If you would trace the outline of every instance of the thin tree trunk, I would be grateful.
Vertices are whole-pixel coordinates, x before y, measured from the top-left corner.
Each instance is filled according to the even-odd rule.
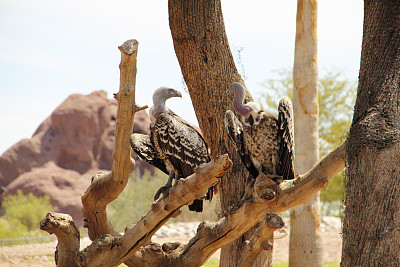
[[[193,105],[200,127],[211,150],[212,157],[228,152],[234,163],[233,169],[222,178],[219,189],[222,211],[238,202],[244,193],[245,183],[249,175],[241,162],[233,145],[227,136],[224,124],[224,114],[227,109],[232,109],[232,99],[226,95],[226,89],[234,82],[238,81],[243,82],[235,66],[226,35],[220,0],[206,1],[182,0],[169,0],[169,22],[175,50],[185,81],[188,87]],[[224,266],[235,266],[240,259],[245,243],[251,236],[255,229],[222,248],[220,264]],[[260,262],[266,262],[265,254]],[[251,99],[249,92],[247,92],[247,100]]]
[[[400,1],[376,1],[364,0],[364,26],[358,91],[353,120],[346,148],[348,159],[348,169],[347,174],[345,208],[343,227],[342,266],[400,266],[400,147],[399,143],[400,129]]]
[[[302,174],[306,172],[318,162],[319,156],[318,113],[318,97],[317,84],[318,78],[317,55],[317,0],[298,0],[296,24],[295,56],[293,73],[294,89],[293,104],[294,112],[295,134],[295,169],[297,174]],[[293,267],[302,266],[323,266],[323,259],[322,240],[320,230],[320,212],[319,193],[305,203],[291,210],[290,217],[291,221],[290,234],[289,257],[289,266]]]

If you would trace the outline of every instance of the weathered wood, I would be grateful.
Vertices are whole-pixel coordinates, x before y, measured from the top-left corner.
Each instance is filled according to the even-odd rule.
[[[118,102],[118,111],[116,121],[115,144],[113,155],[113,160],[112,171],[109,173],[101,172],[93,176],[91,184],[83,195],[82,200],[84,220],[84,226],[88,228],[88,233],[91,240],[94,240],[99,237],[106,234],[110,234],[114,236],[119,235],[114,230],[107,219],[106,206],[111,202],[118,197],[125,187],[129,179],[131,170],[134,166],[134,162],[131,157],[130,136],[132,133],[134,117],[135,112],[140,109],[135,105],[135,86],[137,67],[136,69],[138,42],[135,40],[129,40],[119,47],[121,53],[120,74],[120,85],[119,92],[113,96]]]
[[[177,185],[171,188],[168,195],[153,204],[150,211],[135,225],[127,227],[123,236],[104,235],[95,240],[91,245],[78,253],[76,260],[79,266],[116,266],[123,262],[129,266],[201,266],[216,250],[238,238],[245,232],[263,219],[266,212],[283,212],[309,199],[314,194],[327,185],[328,181],[344,167],[344,146],[343,144],[321,161],[305,175],[299,176],[294,180],[287,180],[278,185],[273,183],[263,174],[259,175],[253,185],[248,187],[248,191],[242,200],[225,211],[221,219],[213,223],[200,223],[196,234],[187,245],[177,243],[168,243],[163,245],[153,244],[148,245],[153,234],[171,217],[176,216],[182,206],[192,202],[196,197],[204,195],[209,187],[216,184],[225,173],[233,166],[227,155],[218,157],[211,162],[200,166],[193,175],[178,181]]]
[[[224,123],[224,115],[227,109],[232,110],[232,98],[226,94],[226,90],[235,82],[244,83],[236,68],[233,56],[230,49],[228,39],[226,34],[221,4],[221,0],[204,1],[188,0],[168,0],[169,21],[175,52],[184,78],[187,85],[199,125],[210,148],[212,157],[218,155],[228,153],[234,164],[233,170],[222,178],[219,189],[221,209],[225,209],[239,201],[243,195],[247,180],[250,176],[239,156],[234,145],[227,136]],[[220,266],[234,266],[240,258],[244,244],[243,240],[250,237],[255,229],[221,249]],[[246,90],[246,102],[253,100],[251,94]],[[264,255],[260,255],[261,261],[266,261]]]
[[[153,203],[150,210],[136,225],[132,225],[127,227],[123,236],[105,235],[95,240],[90,246],[79,252],[78,259],[79,266],[116,266],[124,262],[129,265],[128,259],[134,255],[141,247],[150,243],[152,235],[164,224],[172,217],[179,213],[181,207],[190,203],[199,196],[204,196],[209,188],[217,183],[224,174],[231,168],[232,164],[227,155],[214,158],[210,163],[204,164],[197,168],[194,174],[184,179],[178,180],[177,184],[172,187],[166,197],[161,198],[157,202]],[[161,266],[166,263],[160,262]]]
[[[317,26],[318,0],[298,0],[297,4],[295,49],[293,73],[293,103],[295,147],[295,169],[297,174],[303,174],[318,162],[319,158],[319,146],[318,123],[319,114],[318,99],[318,75],[317,52]],[[290,212],[289,267],[300,267],[304,266],[313,267],[323,267],[323,254],[322,237],[320,233],[320,201],[318,193],[307,202],[294,208]]]
[[[175,249],[163,250],[161,245],[155,244],[151,244],[142,248],[129,259],[133,266],[200,266],[205,263],[210,256],[221,247],[231,242],[239,237],[263,219],[266,212],[282,212],[292,208],[308,200],[317,192],[326,186],[333,177],[345,167],[345,159],[344,145],[341,145],[322,160],[312,169],[304,175],[298,177],[294,180],[287,180],[278,185],[267,187],[255,187],[249,188],[247,193],[241,201],[224,212],[223,218],[213,223],[201,223],[198,228],[195,236],[185,245],[178,243],[174,243]],[[268,182],[262,182],[269,179],[261,173],[254,184],[271,184]],[[271,189],[276,193],[271,197]]]
[[[40,221],[40,229],[57,236],[58,242],[55,253],[55,260],[56,266],[63,267],[68,267],[77,266],[75,262],[75,257],[79,250],[80,244],[80,234],[78,229],[75,225],[70,215],[52,212],[51,212],[46,215],[46,217]]]
[[[214,185],[220,181],[222,176],[231,169],[232,163],[227,155],[217,157],[209,163],[200,166],[194,174],[184,179],[180,179],[175,186],[170,189],[169,194],[153,204],[150,210],[136,225],[128,226],[122,236],[115,232],[107,220],[106,207],[111,201],[117,197],[124,188],[129,178],[129,173],[134,164],[130,156],[130,148],[129,139],[131,134],[134,112],[140,109],[134,102],[134,84],[122,80],[127,79],[132,80],[136,69],[131,65],[136,63],[135,40],[128,47],[131,54],[125,54],[124,48],[120,48],[122,54],[121,67],[121,87],[119,93],[115,96],[119,103],[116,134],[116,146],[114,152],[113,170],[109,173],[99,173],[94,176],[91,184],[82,197],[83,209],[86,218],[85,224],[89,229],[89,237],[95,242],[77,254],[76,261],[79,266],[116,266],[124,262],[129,266],[201,266],[218,249],[235,240],[262,220],[266,212],[283,212],[309,199],[314,194],[327,185],[328,181],[337,173],[344,168],[344,150],[342,145],[330,154],[305,175],[299,176],[294,180],[285,181],[278,185],[262,174],[252,183],[247,183],[246,192],[240,202],[234,202],[225,209],[221,219],[213,223],[202,223],[198,228],[197,233],[187,245],[176,243],[168,243],[161,245],[150,243],[152,235],[170,218],[178,215],[182,206],[190,203],[195,199],[204,195],[209,187]]]
[[[267,213],[252,237],[247,243],[238,265],[238,266],[243,267],[252,267],[257,258],[258,254],[263,250],[267,250],[272,252],[273,246],[273,241],[274,231],[284,226],[284,223],[282,219],[278,214],[274,213]]]

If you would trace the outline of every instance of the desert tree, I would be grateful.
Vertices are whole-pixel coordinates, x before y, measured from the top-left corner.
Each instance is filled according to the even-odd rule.
[[[295,46],[293,74],[293,103],[295,130],[295,168],[297,174],[302,174],[308,171],[319,159],[319,143],[318,120],[319,107],[318,106],[318,85],[317,44],[317,0],[298,0],[297,5]],[[290,212],[289,266],[293,267],[300,266],[323,266],[323,258],[322,237],[320,233],[320,204],[319,193],[317,193],[307,202],[294,208]]]
[[[399,162],[400,152],[399,138],[400,134],[400,112],[399,108],[400,98],[400,1],[382,1],[364,0],[364,19],[362,49],[359,76],[359,84],[353,118],[346,147],[347,163],[348,163],[343,231],[342,259],[341,266],[400,266],[400,166]]]

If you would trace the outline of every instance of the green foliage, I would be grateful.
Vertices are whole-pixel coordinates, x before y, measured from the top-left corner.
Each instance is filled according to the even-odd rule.
[[[139,180],[136,170],[131,173],[131,177],[125,189],[108,207],[108,214],[114,228],[119,232],[123,231],[126,226],[136,222],[149,210],[155,193],[159,188],[165,184],[164,175],[161,171],[156,170],[153,176],[150,172],[146,172]]]
[[[208,267],[218,267],[219,265],[219,259],[214,258],[210,258],[204,265],[201,266]]]
[[[147,171],[143,175],[139,180],[137,171],[133,171],[129,182],[124,190],[119,196],[119,197],[110,204],[108,208],[108,214],[111,222],[116,231],[122,232],[127,225],[137,222],[150,208],[157,190],[167,182],[168,176],[157,169],[153,174]],[[195,221],[212,220],[216,219],[215,208],[218,199],[214,196],[213,202],[204,201],[203,212],[201,213],[190,212],[187,207],[183,207],[181,215],[174,219],[171,219],[171,222],[184,221]]]
[[[350,127],[357,86],[355,82],[351,82],[344,78],[340,72],[328,72],[319,79],[318,88],[319,114],[319,137],[320,157],[324,157],[343,142],[347,136],[348,131]],[[265,110],[273,114],[277,114],[277,107],[280,97],[287,95],[292,99],[293,97],[293,80],[292,72],[286,69],[276,71],[279,78],[267,80],[262,84],[267,90],[260,95],[261,102],[266,104]],[[342,200],[344,192],[343,172],[333,178],[326,189],[321,190],[321,201],[328,202]]]
[[[33,236],[43,234],[39,229],[40,220],[43,219],[48,212],[57,209],[51,205],[49,196],[37,197],[31,193],[24,195],[19,189],[15,195],[9,195],[5,197],[2,203],[2,208],[5,214],[0,220],[0,238],[13,238]]]

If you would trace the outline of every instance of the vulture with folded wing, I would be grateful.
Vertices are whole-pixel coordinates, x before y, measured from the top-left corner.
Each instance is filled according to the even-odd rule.
[[[184,178],[194,173],[194,169],[203,163],[209,162],[210,158],[207,145],[201,134],[191,125],[173,112],[165,105],[166,100],[172,97],[182,97],[182,94],[177,90],[167,87],[160,87],[153,93],[153,102],[154,106],[149,111],[151,120],[150,131],[150,136],[139,134],[133,134],[131,137],[131,146],[136,153],[141,159],[150,163],[169,175],[168,181],[165,186],[161,187],[155,195],[155,201],[159,197],[161,193],[165,194],[172,185],[173,178],[177,179]],[[200,199],[196,199],[189,206],[189,210],[200,212],[203,210],[203,201]],[[211,201],[213,194],[213,188],[210,187],[205,197],[206,199]]]
[[[225,125],[229,136],[234,143],[243,162],[248,170],[255,179],[261,171],[276,181],[294,179],[294,139],[293,118],[292,103],[288,97],[282,97],[279,103],[278,110],[278,118],[263,110],[260,105],[254,102],[243,103],[245,98],[245,87],[236,81],[228,88],[227,93],[234,93],[233,106],[233,110],[238,114],[239,120],[230,109],[225,112]]]

